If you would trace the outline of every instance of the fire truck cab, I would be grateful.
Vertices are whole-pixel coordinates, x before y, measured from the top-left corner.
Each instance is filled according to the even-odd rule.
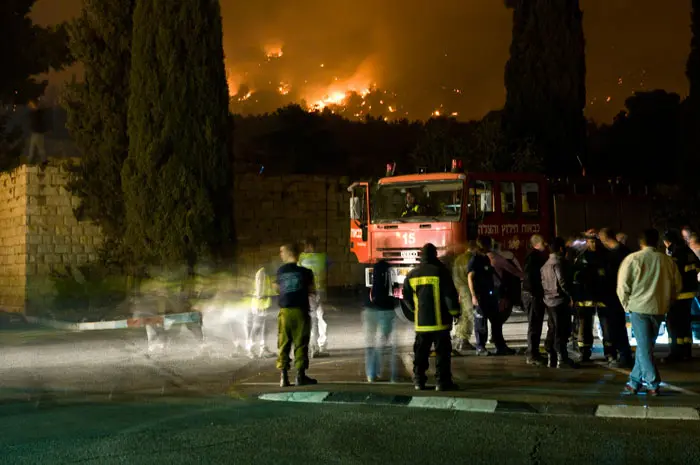
[[[360,263],[368,265],[365,271],[365,285],[370,288],[372,281],[372,264],[383,258],[392,264],[392,294],[401,299],[403,279],[419,261],[421,248],[428,242],[437,246],[439,256],[443,257],[463,252],[468,240],[473,240],[479,235],[489,235],[505,250],[510,250],[521,260],[526,253],[530,237],[534,234],[550,235],[550,207],[547,178],[542,175],[519,173],[489,173],[463,172],[459,159],[452,162],[452,172],[414,174],[393,176],[393,169],[387,168],[387,175],[371,187],[368,182],[358,182],[350,186],[350,233],[351,249]]]

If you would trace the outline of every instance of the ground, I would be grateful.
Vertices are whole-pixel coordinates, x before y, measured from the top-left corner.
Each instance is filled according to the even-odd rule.
[[[667,406],[700,407],[700,363],[677,367],[660,366],[666,385],[663,397],[623,396],[621,390],[627,375],[623,370],[612,370],[600,363],[578,370],[527,367],[523,356],[483,358],[468,355],[453,359],[454,375],[462,389],[451,396],[497,400],[513,407],[527,403],[546,406],[545,415],[499,412],[488,414],[408,408],[404,406],[285,403],[258,400],[258,394],[280,392],[274,360],[251,360],[233,353],[229,325],[213,318],[206,327],[209,344],[202,350],[187,331],[178,330],[166,354],[148,355],[143,330],[66,332],[26,327],[0,331],[0,447],[3,451],[2,463],[305,463],[453,463],[562,463],[698,463],[700,421],[606,419],[580,415],[600,405]],[[331,306],[327,311],[330,357],[313,359],[309,373],[320,380],[318,387],[290,389],[410,396],[415,394],[409,379],[411,331],[403,326],[400,336],[403,383],[366,384],[363,372],[363,344],[358,306],[349,304]],[[513,346],[522,345],[525,332],[524,316],[515,314],[505,331]],[[434,391],[424,391],[420,396],[445,396]]]

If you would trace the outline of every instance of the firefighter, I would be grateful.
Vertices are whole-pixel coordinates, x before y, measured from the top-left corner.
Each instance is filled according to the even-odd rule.
[[[278,318],[278,356],[276,365],[281,374],[280,387],[286,387],[290,386],[288,371],[290,367],[290,352],[294,345],[294,361],[297,372],[295,385],[300,386],[318,383],[315,379],[309,378],[306,374],[309,364],[308,350],[311,330],[310,299],[315,293],[313,272],[298,265],[298,249],[296,245],[287,244],[280,247],[280,254],[283,264],[277,272],[276,284],[279,295],[280,312]]]
[[[409,272],[404,282],[403,289],[404,304],[414,313],[415,330],[414,355],[414,386],[416,390],[423,390],[427,381],[426,372],[429,366],[431,347],[435,345],[436,359],[436,390],[440,391],[457,389],[457,385],[453,382],[451,370],[452,345],[450,335],[453,319],[459,315],[459,299],[449,269],[438,260],[436,247],[429,243],[422,247],[420,265]]]
[[[421,205],[417,203],[416,199],[416,195],[411,191],[407,189],[406,196],[406,203],[401,214],[401,217],[417,216],[423,214],[423,209]]]
[[[461,315],[454,327],[453,334],[454,348],[458,351],[475,350],[474,346],[470,344],[469,340],[473,331],[474,311],[471,294],[469,289],[467,268],[477,244],[473,241],[469,241],[463,253],[459,254],[454,261],[453,268],[453,280],[459,295],[459,301],[461,309]]]
[[[697,293],[697,276],[700,269],[700,262],[698,258],[676,231],[667,231],[664,235],[663,240],[667,253],[676,264],[682,277],[682,289],[676,300],[671,306],[667,319],[671,348],[670,355],[663,361],[672,362],[691,359],[692,355],[691,304]]]
[[[265,340],[266,332],[266,322],[268,311],[271,305],[272,298],[275,294],[270,276],[264,265],[257,270],[255,275],[253,295],[251,299],[251,307],[245,318],[246,338],[245,346],[246,354],[251,358],[268,358],[274,355],[267,348]]]
[[[310,237],[303,241],[304,252],[299,256],[299,264],[313,272],[316,289],[315,295],[311,297],[310,308],[312,325],[311,334],[310,347],[309,351],[312,358],[318,356],[327,356],[326,348],[327,336],[327,324],[324,317],[324,306],[326,299],[326,279],[328,260],[326,253],[316,252],[317,243],[315,238]]]
[[[610,228],[602,228],[599,233],[600,240],[607,250],[606,257],[606,273],[603,294],[603,301],[608,319],[612,347],[610,364],[614,367],[632,368],[634,363],[626,327],[626,313],[617,295],[617,283],[620,266],[625,258],[631,253],[630,249],[618,241],[616,232]]]
[[[594,316],[597,312],[602,327],[604,351],[606,358],[611,357],[613,352],[613,347],[610,336],[609,319],[603,303],[603,294],[606,272],[603,248],[594,234],[590,231],[585,234],[586,242],[586,249],[578,255],[574,263],[574,277],[575,307],[578,318],[578,346],[581,357],[581,361],[586,362],[591,359],[594,336],[593,331]]]

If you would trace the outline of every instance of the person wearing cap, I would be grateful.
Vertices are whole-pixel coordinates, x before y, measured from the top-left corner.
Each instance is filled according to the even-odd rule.
[[[692,347],[693,341],[691,327],[692,320],[691,313],[692,300],[697,296],[697,276],[700,269],[700,260],[688,246],[677,231],[670,230],[665,233],[663,239],[667,254],[675,262],[682,277],[682,289],[673,303],[667,316],[667,323],[671,347],[670,354],[664,361],[668,363],[691,359],[692,355]]]
[[[420,264],[409,272],[404,281],[403,288],[404,303],[413,314],[415,327],[414,358],[414,386],[416,390],[425,390],[427,379],[426,372],[429,367],[430,352],[434,344],[436,354],[436,390],[440,391],[457,389],[457,385],[453,382],[451,367],[452,344],[450,334],[454,318],[460,314],[459,297],[449,269],[439,261],[436,247],[429,242],[421,248]]]

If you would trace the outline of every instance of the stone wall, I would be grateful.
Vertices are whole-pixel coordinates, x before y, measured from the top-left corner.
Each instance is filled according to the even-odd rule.
[[[0,174],[0,309],[16,312],[24,310],[26,275],[26,251],[27,231],[26,210],[27,206],[26,193],[26,187],[27,173],[23,166],[11,172]]]
[[[363,268],[350,252],[349,225],[349,196],[346,189],[350,182],[344,178],[299,175],[295,176],[270,176],[250,174],[238,174],[235,180],[234,203],[238,249],[238,275],[250,276],[256,267],[276,259],[279,253],[279,247],[282,243],[299,241],[312,235],[318,240],[318,249],[327,253],[331,262],[328,272],[327,281],[329,287],[343,287],[356,286],[364,281]]]

